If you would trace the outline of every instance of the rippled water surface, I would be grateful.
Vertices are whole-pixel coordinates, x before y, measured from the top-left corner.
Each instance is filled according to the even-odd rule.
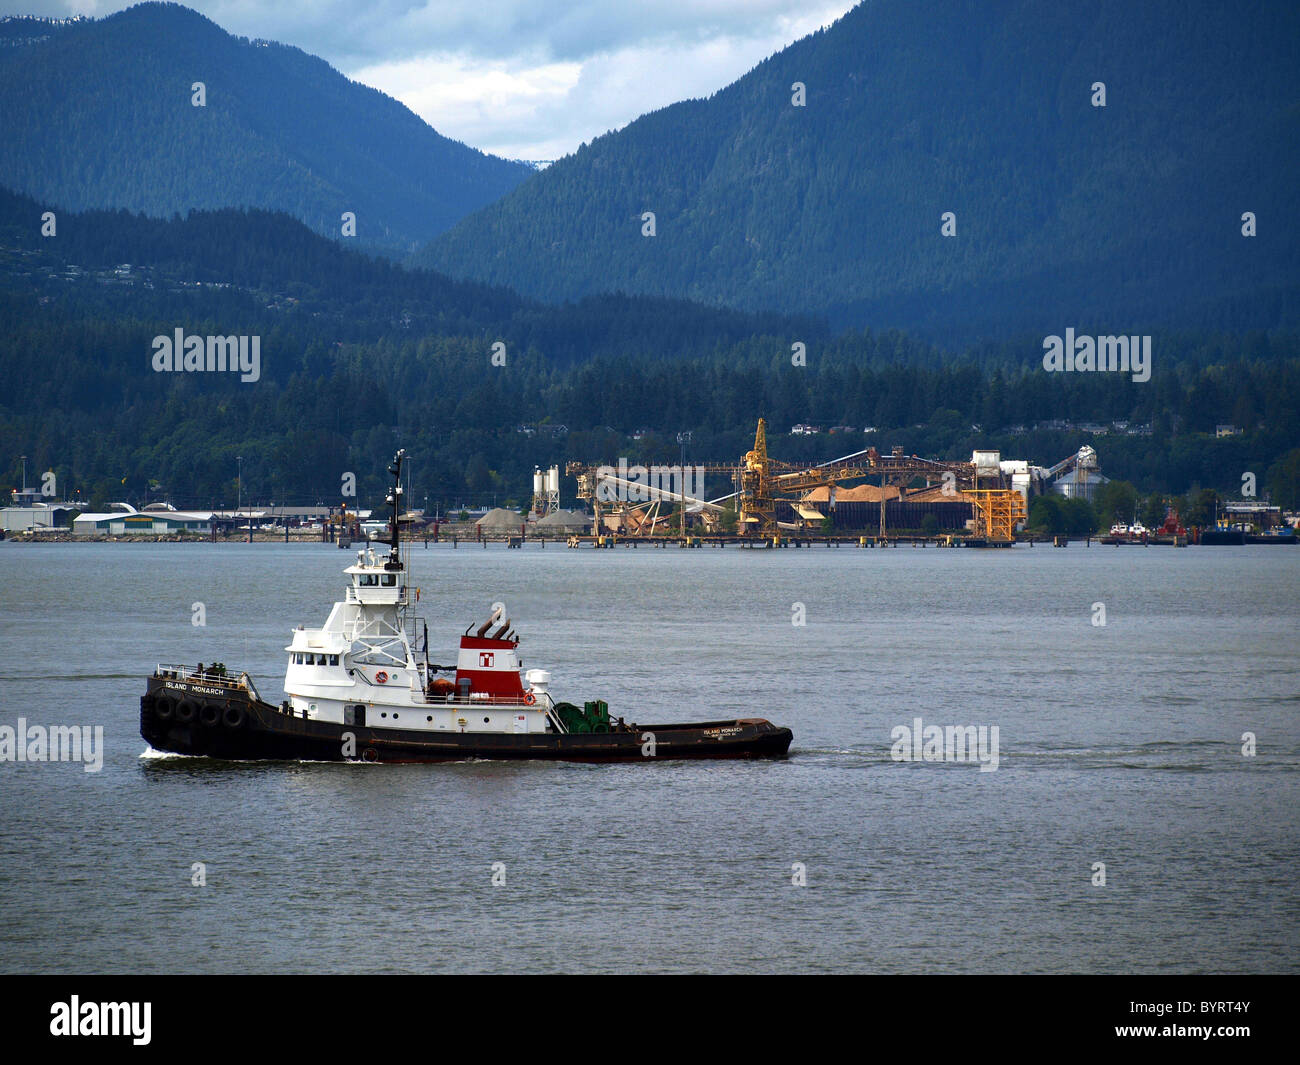
[[[327,545],[0,544],[0,723],[103,725],[106,758],[98,774],[74,764],[0,763],[0,970],[50,972],[766,971],[977,972],[1294,972],[1300,969],[1300,781],[1299,550],[1277,547],[969,551],[818,549],[784,551],[417,547],[411,557],[436,661],[450,661],[458,634],[502,600],[522,635],[525,666],[551,669],[557,698],[602,698],[629,720],[765,716],[795,731],[787,762],[596,765],[478,763],[431,766],[240,764],[142,756],[137,707],[145,676],[158,661],[220,661],[249,670],[266,698],[278,702],[290,627],[321,622],[342,589],[347,554]],[[891,730],[921,717],[925,724],[998,726],[999,767],[892,760]],[[192,863],[206,863],[207,886],[191,886]],[[1257,755],[1242,756],[1244,732],[1257,736]],[[792,886],[793,863],[804,864],[807,886]],[[1106,886],[1093,886],[1095,862],[1105,862]],[[505,863],[505,886],[491,885],[496,862]],[[208,625],[190,624],[201,601]]]

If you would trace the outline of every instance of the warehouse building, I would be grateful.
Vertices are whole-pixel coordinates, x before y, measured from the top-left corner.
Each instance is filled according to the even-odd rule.
[[[68,528],[73,517],[77,512],[77,507],[70,503],[34,503],[27,505],[6,507],[0,510],[0,532],[22,532],[30,528],[38,530]]]
[[[140,512],[126,504],[116,504],[120,509],[104,513],[87,513],[76,518],[72,526],[73,535],[89,537],[98,536],[154,536],[175,535],[182,532],[210,535],[212,528],[212,512],[178,511],[161,504],[155,504]]]

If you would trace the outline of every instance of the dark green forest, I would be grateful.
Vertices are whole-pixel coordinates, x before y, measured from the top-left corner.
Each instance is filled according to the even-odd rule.
[[[404,254],[531,176],[532,167],[490,156],[442,136],[396,100],[341,75],[322,60],[287,45],[234,37],[203,16],[179,5],[150,3],[101,19],[57,23],[24,17],[0,21],[0,109],[4,134],[0,139],[0,184],[67,208],[127,208],[163,218],[196,208],[247,206],[284,211],[323,234],[341,238],[343,211],[356,213],[356,242]],[[206,86],[205,107],[192,106],[193,83]]]
[[[0,195],[0,361],[6,387],[0,399],[0,479],[16,486],[23,454],[30,473],[54,469],[59,485],[92,505],[166,497],[179,506],[233,503],[241,455],[244,499],[283,504],[335,503],[343,472],[355,472],[361,498],[379,501],[385,464],[399,445],[411,453],[415,505],[526,502],[534,466],[568,461],[735,461],[751,444],[757,418],[768,418],[771,453],[788,460],[824,460],[870,445],[940,458],[965,458],[977,446],[1049,466],[1087,442],[1098,450],[1104,474],[1148,492],[1183,494],[1206,488],[1235,496],[1244,471],[1256,472],[1261,491],[1295,499],[1300,411],[1300,358],[1295,334],[1260,331],[1239,335],[1192,331],[1155,333],[1151,379],[1143,384],[1117,374],[1049,374],[1043,370],[1041,334],[949,352],[896,331],[833,331],[817,319],[745,314],[678,301],[613,295],[553,307],[348,251],[285,216],[255,211],[200,212],[164,223],[119,212],[59,213],[57,237],[40,236],[40,205],[20,195]],[[153,372],[151,340],[179,329],[199,336],[242,334],[261,337],[260,378],[245,385],[232,375]],[[796,422],[825,429],[816,436],[785,436]],[[1222,422],[1242,427],[1240,435],[1215,439]],[[791,365],[795,343],[806,345],[806,366]],[[505,344],[504,366],[491,360],[497,342]],[[1088,422],[1108,427],[1104,436],[1080,428]]]
[[[1300,206],[1296,170],[1300,137],[1300,6],[1275,0],[1228,6],[1204,0],[1046,4],[1036,0],[868,0],[825,29],[789,46],[710,98],[680,102],[596,139],[436,239],[415,261],[456,276],[503,284],[536,298],[565,299],[611,288],[741,307],[825,312],[835,325],[892,325],[954,345],[1073,327],[1100,335],[1174,326],[1216,330],[1299,327],[1300,251],[1290,224]],[[1241,235],[1246,211],[1257,216],[1257,236]],[[955,236],[941,236],[941,215],[955,214]],[[655,236],[643,236],[643,213],[655,212]],[[1098,81],[1106,86],[1105,107],[1092,106]],[[796,82],[804,86],[804,106],[793,104]]]

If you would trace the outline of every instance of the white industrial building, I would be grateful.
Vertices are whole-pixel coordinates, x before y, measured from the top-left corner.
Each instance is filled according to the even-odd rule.
[[[23,532],[29,529],[44,530],[69,527],[72,517],[80,508],[76,503],[69,501],[55,501],[42,495],[41,489],[24,487],[20,489],[15,488],[11,492],[12,502],[10,506],[0,509],[0,532]]]
[[[0,510],[0,529],[7,533],[14,532],[22,532],[30,528],[37,530],[61,528],[67,528],[73,515],[77,512],[77,507],[70,503],[34,503],[29,505],[7,507]]]
[[[1090,502],[1094,500],[1098,488],[1110,480],[1095,470],[1077,468],[1060,476],[1052,485],[1053,491],[1066,498],[1080,498]]]
[[[164,504],[153,504],[141,512],[126,503],[113,504],[117,509],[109,512],[82,514],[73,521],[72,530],[74,536],[158,536],[189,532],[204,535],[210,534],[212,527],[212,511],[178,511]]]

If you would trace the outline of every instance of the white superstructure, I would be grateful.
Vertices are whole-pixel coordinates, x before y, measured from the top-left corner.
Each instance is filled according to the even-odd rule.
[[[494,733],[535,733],[563,730],[553,713],[548,674],[540,670],[529,671],[530,689],[521,682],[516,636],[495,616],[473,634],[462,637],[453,681],[435,676],[442,669],[429,663],[427,627],[413,612],[412,594],[398,546],[397,523],[401,492],[399,458],[390,472],[399,480],[387,496],[392,513],[390,552],[382,555],[370,547],[358,552],[356,562],[345,570],[349,580],[344,600],[335,603],[324,625],[316,629],[299,625],[293,632],[284,687],[292,714],[314,720],[375,728]],[[423,646],[417,656],[416,628],[423,625]]]

